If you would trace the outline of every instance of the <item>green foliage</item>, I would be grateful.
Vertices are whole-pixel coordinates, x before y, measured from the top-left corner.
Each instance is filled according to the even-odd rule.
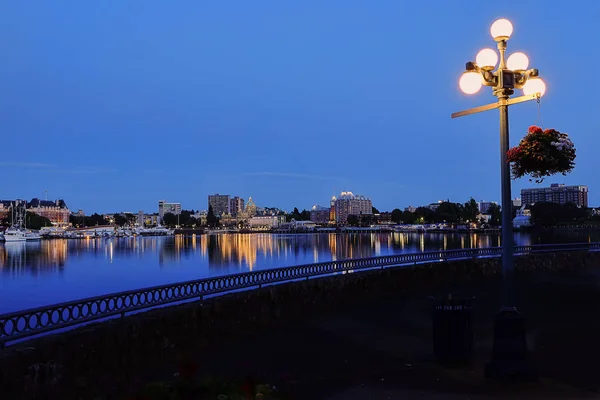
[[[391,219],[394,223],[398,224],[402,222],[403,220],[403,212],[399,209],[397,208],[393,210],[391,214]]]
[[[562,205],[556,203],[544,202],[537,202],[531,208],[531,212],[532,216],[531,220],[534,226],[538,227],[551,226],[561,226],[578,225],[589,221],[591,217],[589,209],[585,208],[578,208],[574,203],[569,203]]]
[[[358,226],[359,224],[359,217],[355,215],[348,215],[347,220],[348,225],[353,226]]]
[[[207,225],[212,228],[217,227],[220,225],[220,222],[216,215],[214,213],[213,207],[211,206],[209,206],[209,208],[207,216]]]
[[[435,222],[435,213],[430,208],[424,207],[418,207],[415,211],[415,222],[418,223],[430,223]]]
[[[456,223],[462,221],[463,208],[460,204],[449,202],[442,202],[437,208],[434,212],[433,217],[433,222],[439,222]]]
[[[44,217],[32,212],[26,212],[26,227],[30,229],[38,230],[44,227],[52,226],[51,222],[48,218]]]
[[[91,227],[101,225],[108,225],[110,221],[106,220],[102,215],[95,213],[90,216],[78,216],[70,215],[69,222],[75,227]]]
[[[372,214],[380,214],[380,212],[377,208],[373,207],[372,208]]]
[[[491,204],[487,212],[490,216],[489,223],[492,226],[500,226],[501,224],[501,208],[499,205],[495,204]]]
[[[310,211],[304,209],[302,212],[299,212],[298,208],[295,207],[292,213],[286,215],[286,221],[289,222],[293,219],[297,221],[306,221],[310,220]]]
[[[113,218],[114,220],[114,224],[118,226],[124,226],[128,224],[128,221],[126,217],[120,214],[115,214]]]
[[[406,224],[413,224],[415,223],[417,219],[417,215],[416,214],[409,211],[404,211],[402,214],[402,222]]]
[[[479,209],[478,204],[472,197],[468,202],[464,203],[463,207],[462,220],[467,221],[475,222],[479,213]]]
[[[162,224],[163,225],[168,227],[172,227],[176,225],[177,223],[177,217],[175,214],[171,213],[166,213],[163,215]]]

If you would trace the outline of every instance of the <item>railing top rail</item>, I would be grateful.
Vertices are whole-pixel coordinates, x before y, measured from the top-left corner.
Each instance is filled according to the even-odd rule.
[[[471,257],[500,255],[501,247],[458,249],[387,255],[375,257],[355,259],[347,259],[310,264],[291,266],[206,278],[131,290],[91,297],[45,306],[12,312],[0,315],[0,345],[3,340],[12,340],[108,317],[115,315],[187,300],[204,296],[260,286],[261,285],[319,276],[352,270],[360,270],[419,262],[436,261]],[[583,243],[570,243],[515,246],[515,252],[539,252],[600,249],[600,242],[585,242]]]

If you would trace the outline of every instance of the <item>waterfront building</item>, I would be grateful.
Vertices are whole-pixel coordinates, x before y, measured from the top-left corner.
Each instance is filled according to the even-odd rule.
[[[539,202],[549,202],[561,204],[573,203],[580,207],[588,207],[588,187],[584,185],[565,186],[564,184],[558,184],[554,183],[550,187],[538,188],[522,189],[521,192],[522,204],[533,204]]]
[[[137,221],[137,225],[141,227],[145,227],[144,226],[145,219],[143,210],[139,210],[138,213]]]
[[[418,208],[410,205],[407,207],[405,207],[404,212],[406,212],[415,213],[417,209]]]
[[[349,215],[354,215],[358,216],[363,215],[372,215],[372,201],[368,198],[361,195],[356,195],[349,191],[347,192],[341,192],[340,196],[335,201],[335,222],[338,224],[346,224]]]
[[[245,203],[244,199],[237,196],[229,198],[229,208],[228,212],[233,216],[236,216],[243,213],[245,205]]]
[[[489,210],[492,205],[498,205],[498,203],[497,202],[489,201],[483,201],[483,200],[478,203],[478,205],[479,211],[483,214],[487,214]]]
[[[177,215],[181,214],[181,209],[182,211],[181,204],[179,203],[169,203],[164,200],[160,200],[158,203],[158,214],[162,222],[162,220],[165,214],[170,213]]]
[[[275,216],[254,216],[248,219],[248,224],[251,230],[267,230],[276,229],[285,224],[286,220],[285,215],[277,215]]]
[[[394,224],[391,217],[391,213],[389,212],[382,212],[380,213],[375,215],[376,220],[377,224],[382,225],[392,225]]]
[[[326,224],[329,222],[330,216],[330,209],[326,207],[325,207],[317,205],[313,206],[310,212],[310,220],[318,224]]]
[[[53,226],[64,227],[69,225],[69,218],[71,214],[64,200],[60,199],[55,201],[41,200],[37,198],[33,198],[27,205],[27,211],[37,214],[50,220]]]
[[[212,206],[213,212],[216,216],[220,216],[220,215],[229,213],[230,207],[230,195],[225,195],[215,194],[208,196],[208,209]]]

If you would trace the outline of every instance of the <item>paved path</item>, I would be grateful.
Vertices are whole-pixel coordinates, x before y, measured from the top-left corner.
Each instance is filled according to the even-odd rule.
[[[269,332],[217,347],[196,357],[203,373],[228,376],[252,373],[257,376],[288,382],[289,389],[301,400],[434,399],[530,398],[600,398],[600,275],[596,270],[578,273],[547,274],[521,277],[519,281],[519,303],[522,313],[527,317],[528,337],[533,359],[542,378],[538,383],[506,386],[483,378],[483,367],[491,354],[493,314],[498,309],[499,281],[489,281],[473,286],[454,287],[452,291],[476,296],[475,358],[471,368],[451,370],[438,367],[432,362],[430,308],[427,295],[446,293],[448,288],[440,288],[437,293],[423,292],[399,293],[393,297],[355,307],[337,313],[274,329]]]

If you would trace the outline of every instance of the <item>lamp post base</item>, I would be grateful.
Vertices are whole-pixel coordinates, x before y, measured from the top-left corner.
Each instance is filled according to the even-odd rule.
[[[503,308],[495,319],[493,354],[491,362],[486,365],[485,370],[485,377],[493,379],[514,382],[530,382],[538,379],[538,374],[536,369],[530,364],[526,338],[525,321],[524,317],[518,312],[516,308],[506,309]]]

